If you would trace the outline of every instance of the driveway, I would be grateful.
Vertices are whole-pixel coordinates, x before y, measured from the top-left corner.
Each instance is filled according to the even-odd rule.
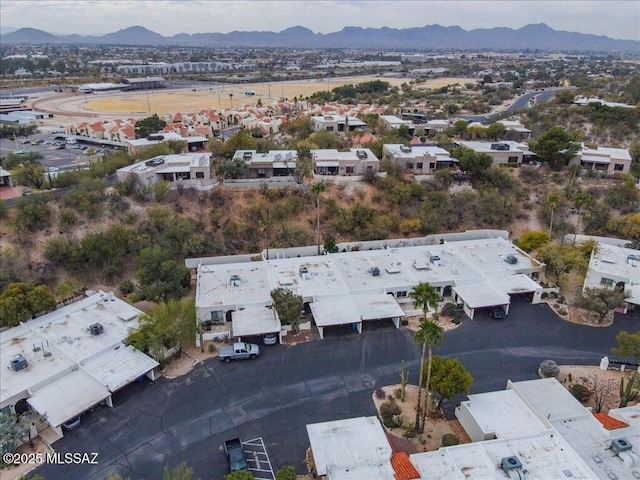
[[[191,373],[177,379],[135,384],[114,396],[115,407],[100,409],[84,417],[82,426],[54,444],[57,452],[98,452],[98,465],[44,465],[35,471],[46,478],[101,479],[114,472],[131,479],[161,479],[163,466],[173,467],[184,461],[194,470],[195,478],[222,479],[227,469],[222,445],[224,440],[238,435],[244,440],[262,437],[274,470],[286,465],[294,465],[298,473],[305,473],[304,457],[308,444],[305,424],[375,414],[371,395],[377,386],[398,383],[400,362],[405,359],[410,383],[417,383],[420,349],[407,329],[397,330],[385,321],[365,325],[363,335],[339,335],[294,346],[279,345],[265,348],[260,359],[223,364],[214,359],[198,365]],[[505,388],[507,380],[524,380],[536,378],[537,367],[542,360],[549,358],[564,364],[596,364],[615,344],[615,335],[619,330],[636,331],[638,318],[618,316],[610,328],[590,328],[561,321],[547,305],[529,305],[524,299],[515,299],[506,320],[493,320],[483,312],[477,312],[475,320],[467,320],[458,328],[447,333],[447,340],[438,351],[441,356],[458,356],[475,379],[471,393]],[[446,405],[450,415],[454,406]]]

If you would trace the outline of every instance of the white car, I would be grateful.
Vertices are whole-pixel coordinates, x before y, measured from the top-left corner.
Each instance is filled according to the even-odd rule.
[[[278,335],[275,333],[268,333],[263,336],[263,343],[266,345],[275,345],[278,341]]]

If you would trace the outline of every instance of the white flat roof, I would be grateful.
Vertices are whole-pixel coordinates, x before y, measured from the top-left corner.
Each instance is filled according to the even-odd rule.
[[[508,294],[500,290],[486,279],[476,279],[472,280],[468,280],[461,284],[458,284],[452,288],[464,301],[471,309],[495,306],[506,305],[510,303],[510,298]]]
[[[46,416],[47,420],[52,426],[56,427],[73,417],[82,413],[92,406],[109,397],[110,393],[106,386],[83,370],[78,369],[50,383],[35,391],[32,397],[28,398],[28,403],[41,414]]]
[[[375,417],[360,417],[306,425],[317,473],[321,476],[326,474],[329,466],[334,466],[339,468],[354,467],[361,465],[383,465],[390,462],[392,451],[379,420]]]
[[[232,312],[232,332],[234,337],[241,337],[261,335],[269,333],[277,333],[281,331],[281,326],[275,315],[273,308],[264,306],[258,306],[242,307],[238,310]]]
[[[399,317],[404,317],[405,313],[392,295],[381,293],[359,293],[351,295],[360,313],[362,321]]]
[[[273,288],[280,287],[289,288],[306,299],[310,299],[315,295],[339,294],[349,290],[335,267],[335,260],[333,256],[326,255],[313,257],[298,257],[266,261],[268,274]]]
[[[544,423],[517,393],[513,390],[498,391],[468,395],[469,400],[462,402],[466,406],[477,423],[486,434],[494,433],[498,439],[532,435],[548,430],[550,425]],[[497,410],[500,414],[496,415]]]
[[[522,463],[522,470],[527,469],[526,479],[531,480],[587,479],[594,480],[598,478],[560,435],[551,430],[534,435],[512,439],[503,439],[473,443],[444,448],[433,452],[413,454],[410,459],[422,476],[430,480],[483,479],[503,480],[507,478],[518,478],[517,476],[507,477],[501,467],[502,458],[516,456]]]
[[[244,303],[267,302],[271,300],[270,293],[272,289],[269,279],[265,261],[217,265],[202,265],[198,268],[196,303],[198,307],[235,307],[236,305]],[[237,287],[231,283],[231,278],[234,274],[240,278]]]
[[[158,366],[158,362],[140,351],[129,345],[120,344],[111,349],[105,350],[85,361],[81,363],[82,367],[95,378],[99,380],[112,393],[117,391]]]
[[[358,323],[362,320],[360,312],[354,301],[353,297],[348,293],[343,295],[335,295],[316,298],[315,301],[309,304],[316,326],[321,327]]]
[[[577,417],[584,414],[585,410],[581,403],[561,384],[554,378],[543,379],[515,382],[510,382],[507,388],[512,388],[519,392],[536,411],[542,416],[550,421],[557,419],[563,419]]]
[[[501,290],[510,294],[515,294],[535,291],[541,289],[540,285],[525,274],[517,274],[513,275],[509,275],[491,276],[491,282]]]

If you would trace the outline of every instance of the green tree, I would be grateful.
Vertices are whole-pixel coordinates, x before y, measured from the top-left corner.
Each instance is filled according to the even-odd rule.
[[[636,242],[640,241],[640,213],[632,213],[619,217],[612,218],[606,222],[606,230],[611,233]]]
[[[182,463],[171,469],[167,466],[164,467],[162,480],[191,480],[193,475],[193,471],[186,463]]]
[[[282,325],[291,324],[294,333],[298,333],[299,327],[300,313],[304,307],[304,302],[303,297],[286,288],[279,287],[271,291],[271,297],[273,301],[273,307],[277,313]]]
[[[244,159],[240,158],[234,158],[236,159],[227,160],[219,164],[216,168],[216,173],[224,178],[230,178],[235,179],[240,178],[244,176],[248,169],[248,164]]]
[[[565,277],[569,273],[574,270],[585,271],[588,264],[588,259],[578,245],[572,245],[553,243],[547,243],[539,247],[534,257],[545,264],[545,275],[552,285],[558,285]]]
[[[632,357],[635,364],[640,363],[640,331],[634,333],[630,333],[625,331],[620,331],[616,336],[616,340],[618,345],[612,348],[611,351],[614,355],[618,355]]]
[[[594,198],[587,192],[580,190],[573,195],[572,199],[574,203],[578,208],[578,215],[576,224],[575,233],[578,234],[579,232],[581,217],[582,219],[583,210],[594,202]]]
[[[506,128],[503,124],[498,122],[494,122],[488,126],[486,132],[489,138],[496,140],[503,138],[506,132]]]
[[[277,471],[276,472],[276,480],[296,480],[297,476],[294,467],[290,465],[281,468]]]
[[[20,443],[24,443],[30,439],[30,418],[26,414],[18,418],[15,413],[2,411],[0,414],[0,451],[3,453],[13,453],[19,442]]]
[[[47,204],[47,197],[43,194],[31,195],[28,197],[17,198],[15,205],[16,214],[15,217],[17,226],[26,228],[27,230],[34,231],[41,230],[50,226],[51,218],[52,214],[51,210]]]
[[[42,189],[45,181],[45,177],[44,175],[45,171],[43,165],[35,160],[23,162],[21,166],[14,170],[12,174],[15,182],[21,185],[32,187],[38,190]]]
[[[241,471],[237,471],[231,472],[225,475],[224,480],[252,480],[255,478],[252,472],[251,472],[244,470],[239,470]]]
[[[135,132],[136,138],[145,138],[150,135],[156,133],[160,131],[166,126],[166,122],[159,118],[157,114],[153,114],[153,115],[140,120],[136,122],[135,128]]]
[[[26,283],[17,282],[10,284],[7,288],[0,296],[0,325],[11,327],[18,325],[19,323],[30,319],[33,315],[48,311],[54,310],[56,306],[55,299],[47,287],[43,285],[35,287]]]
[[[441,337],[438,337],[438,331],[442,334],[442,329],[434,320],[428,321],[427,316],[429,309],[436,309],[441,298],[436,289],[432,285],[427,282],[422,282],[417,285],[409,292],[408,296],[412,300],[415,307],[421,309],[423,313],[423,319],[418,330],[414,335],[414,340],[418,343],[422,345],[420,372],[423,372],[426,349],[428,344],[429,350],[429,366],[431,362],[432,345],[441,341]],[[422,397],[423,383],[422,377],[420,374],[419,383],[419,388],[416,412],[416,416],[415,427],[416,431],[420,431],[420,409]],[[426,398],[428,398],[428,383],[427,390]],[[425,402],[425,409],[429,402]]]
[[[558,170],[567,164],[569,160],[573,158],[580,147],[562,127],[552,127],[538,138],[530,141],[530,149],[535,152],[541,160],[547,163],[554,170]]]
[[[433,359],[433,371],[431,383],[433,390],[441,396],[438,406],[439,409],[444,399],[451,401],[456,395],[467,394],[473,382],[473,378],[458,359],[454,358],[450,358],[440,359],[437,355]]]
[[[452,156],[460,161],[460,166],[461,170],[466,171],[475,176],[479,176],[486,172],[492,165],[493,161],[489,155],[482,153],[477,153],[470,149],[465,147],[458,147],[452,152]]]
[[[322,253],[321,252],[320,237],[320,202],[321,194],[326,190],[326,186],[321,182],[317,182],[311,186],[311,192],[315,195],[316,201],[317,214],[316,231],[316,243],[318,247],[318,254]]]
[[[138,269],[137,274],[141,284],[144,297],[152,300],[174,298],[180,297],[188,288],[190,283],[190,272],[184,265],[180,265],[170,258],[169,254],[161,246],[156,246],[144,248],[140,253],[138,261]]]
[[[313,170],[313,161],[311,153],[308,148],[298,148],[297,154],[297,158],[295,166],[292,175],[297,184],[302,184],[306,178],[310,176]]]
[[[582,296],[577,296],[576,305],[586,310],[592,311],[598,314],[598,323],[602,323],[606,315],[615,308],[622,307],[630,294],[619,288],[596,288],[586,288],[583,292]]]
[[[539,230],[541,231],[528,231],[523,234],[517,241],[517,246],[524,250],[524,251],[529,252],[536,250],[545,244],[550,242],[551,238],[549,234],[545,231]]]

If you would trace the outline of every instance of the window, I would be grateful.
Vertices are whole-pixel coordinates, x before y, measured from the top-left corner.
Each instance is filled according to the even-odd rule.
[[[352,166],[347,166],[346,169],[346,174],[353,174],[354,172],[354,167]]]
[[[432,170],[434,170],[436,167],[436,163],[430,163],[429,165],[429,169]]]
[[[416,165],[416,167],[418,170],[422,170],[423,168],[423,164],[422,162],[418,162]]]
[[[407,296],[407,291],[399,291],[395,293],[396,298],[406,298]]]
[[[624,169],[624,165],[622,164],[614,164],[614,171],[622,171]]]
[[[516,156],[509,156],[508,159],[508,163],[512,164],[514,163],[518,163],[518,157]]]
[[[413,166],[414,164],[410,162],[406,163],[406,169],[411,170],[413,169]]]
[[[602,277],[600,283],[601,285],[608,286],[613,286],[615,280],[604,277]]]
[[[196,172],[196,179],[204,179],[204,172]]]

